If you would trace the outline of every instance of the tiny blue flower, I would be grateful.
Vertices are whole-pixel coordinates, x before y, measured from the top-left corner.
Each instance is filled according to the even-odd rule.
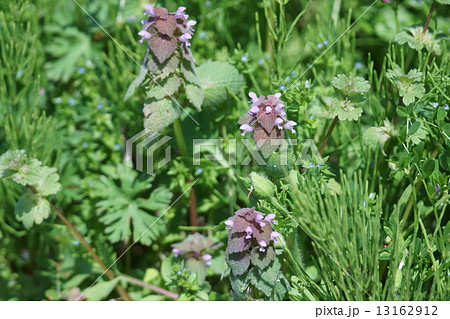
[[[197,174],[199,174],[203,172],[203,169],[202,168],[198,168],[196,171]]]
[[[282,84],[284,85],[280,85],[279,89],[280,87],[280,90],[285,90],[286,89],[286,85]]]
[[[121,145],[117,144],[116,143],[115,148],[117,150],[119,150],[123,147]]]
[[[75,103],[74,99],[73,98],[69,98],[68,100],[68,104],[69,106],[73,106]]]
[[[361,62],[356,62],[354,66],[356,69],[361,69],[363,65],[362,64]]]
[[[317,46],[319,49],[322,48],[323,44],[322,43],[318,43]]]
[[[80,243],[77,239],[74,243],[77,247]]]
[[[262,66],[263,64],[264,66],[264,60],[261,58],[258,59],[258,64]]]
[[[89,186],[92,187],[94,186],[93,182],[89,182]]]
[[[449,108],[449,105],[447,104],[446,104],[442,107],[446,110],[450,109]]]
[[[204,7],[210,7],[211,6],[211,2],[209,1],[205,1],[204,5],[206,6]]]
[[[310,167],[315,167],[315,164],[314,163],[310,163]]]
[[[99,110],[101,110],[103,106],[102,104],[99,104],[95,107]]]
[[[289,74],[291,74],[291,76],[295,77],[296,76],[296,72],[294,71],[293,71]]]
[[[23,70],[19,70],[16,74],[16,78],[17,76],[18,78],[22,76],[24,72]]]
[[[363,204],[364,208],[366,205],[366,201],[364,199]]]
[[[56,97],[58,98],[55,98],[55,102],[59,104],[60,102],[61,104],[62,100],[60,97]]]
[[[200,37],[201,38],[205,38],[206,37],[206,33],[207,32],[203,31],[202,32],[201,31],[199,35]]]
[[[305,86],[306,88],[310,88],[310,84],[308,80],[305,81]]]
[[[324,45],[328,45],[329,44],[328,40],[324,40],[323,43]]]
[[[176,272],[178,273],[176,274],[181,275],[182,274],[182,270],[180,270]]]
[[[301,84],[301,82],[297,82],[297,84],[295,85],[300,86]]]
[[[432,105],[435,109],[436,108],[438,107],[438,103],[437,102],[433,102]]]
[[[316,167],[322,167],[322,164],[316,164]]]
[[[79,67],[78,70],[79,75],[80,74],[84,74],[85,72],[85,68],[83,67]]]
[[[311,115],[310,118],[310,120],[313,120],[314,119],[314,115]]]
[[[86,142],[82,143],[82,147],[87,148],[88,144],[89,143]]]
[[[242,56],[241,59],[244,63],[245,62],[248,60],[248,57],[246,56]]]

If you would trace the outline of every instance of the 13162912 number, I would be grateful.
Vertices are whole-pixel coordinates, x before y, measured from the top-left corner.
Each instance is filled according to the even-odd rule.
[[[413,316],[416,315],[433,315],[431,316],[437,315],[437,306],[389,306],[377,306],[377,315],[405,315]]]

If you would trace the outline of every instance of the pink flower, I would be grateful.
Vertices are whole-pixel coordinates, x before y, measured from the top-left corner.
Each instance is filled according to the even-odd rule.
[[[177,12],[175,14],[175,18],[183,18],[187,19],[188,17],[188,15],[183,12],[186,10],[186,7],[178,7]]]
[[[275,214],[268,214],[264,219],[264,220],[269,222],[272,223],[276,224],[276,221],[273,219],[276,217]]]
[[[260,240],[258,243],[260,247],[259,250],[261,252],[265,252],[265,248],[263,247],[267,247],[267,243],[263,240]]]
[[[258,98],[256,94],[257,93],[251,92],[249,94],[250,99],[251,97],[251,102],[254,103],[258,100]]]
[[[196,25],[197,22],[193,20],[189,20],[187,23],[187,28],[191,31],[195,31],[191,28],[195,25]]]
[[[255,128],[247,124],[244,124],[240,126],[240,129],[244,131],[240,134],[243,136],[248,132],[252,132]]]
[[[225,229],[227,229],[233,227],[233,221],[229,219],[225,221],[225,225],[226,225]]]
[[[247,234],[245,238],[246,239],[251,239],[251,236],[253,232],[252,228],[250,226],[246,226],[248,227],[245,229],[246,234]]]
[[[293,121],[287,121],[283,126],[284,129],[291,130],[293,134],[294,133],[296,132],[293,128],[293,126],[297,125],[297,123]]]
[[[152,35],[152,34],[147,31],[143,30],[141,31],[137,34],[143,37],[139,40],[141,43],[145,40],[143,39],[150,39]]]
[[[277,243],[277,239],[276,239],[279,235],[280,237],[280,233],[276,232],[277,231],[272,231],[271,236],[271,240],[272,240],[276,243]]]
[[[154,9],[155,8],[151,5],[145,5],[145,9],[148,10],[144,12],[144,15],[147,15],[148,14],[153,17],[155,16]]]
[[[190,44],[189,39],[193,38],[192,37],[189,33],[186,33],[182,34],[182,35],[178,37],[179,41],[186,43],[186,47],[187,45],[189,48]]]
[[[210,254],[206,254],[202,256],[202,258],[205,262],[207,266],[210,266],[212,262],[212,260],[211,262],[212,256]]]
[[[174,257],[178,257],[178,256],[180,252],[181,251],[177,248],[173,248],[172,251],[174,255]]]

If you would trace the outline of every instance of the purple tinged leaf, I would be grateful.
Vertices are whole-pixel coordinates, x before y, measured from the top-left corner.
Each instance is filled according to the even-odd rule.
[[[248,252],[232,253],[226,252],[226,258],[227,262],[231,269],[233,274],[236,275],[241,275],[245,273],[250,265],[250,255]]]
[[[152,51],[155,55],[160,63],[165,62],[174,52],[177,47],[177,43],[176,39],[163,35],[159,35],[155,34],[150,38],[149,42],[149,46]]]
[[[155,24],[155,25],[158,31],[159,32],[165,35],[172,37],[174,32],[176,28],[177,27],[175,18],[172,16],[168,16],[166,20],[158,19]]]
[[[269,114],[266,110],[262,110],[258,113],[257,118],[257,120],[267,132],[271,132],[275,125],[275,121],[277,117],[277,116],[276,112],[271,109]]]

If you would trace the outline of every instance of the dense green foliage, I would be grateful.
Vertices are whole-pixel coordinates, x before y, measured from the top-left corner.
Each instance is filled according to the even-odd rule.
[[[141,300],[450,300],[450,226],[448,210],[450,183],[450,65],[449,56],[450,8],[448,1],[414,0],[401,1],[281,0],[248,1],[226,0],[158,1],[151,3],[133,0],[76,1],[68,0],[0,1],[0,300],[107,300],[111,298]],[[187,15],[197,21],[187,54],[181,40],[171,40],[170,50],[156,41],[139,43],[145,4],[174,11],[185,5]],[[270,114],[241,137],[242,116],[249,113],[249,92],[269,97],[280,91],[288,126],[278,128]],[[126,142],[145,128],[170,137],[164,147],[154,150],[154,161],[145,161],[155,174],[141,173],[125,154]],[[289,140],[291,145],[256,150],[253,145],[261,138],[261,132],[270,138]],[[159,39],[181,36],[174,26],[169,33],[164,25],[157,30]],[[211,144],[194,147],[193,140],[215,139],[220,147],[219,155]],[[168,146],[172,160],[159,168]],[[163,89],[152,82],[154,76]],[[177,27],[183,30],[186,20]]]

